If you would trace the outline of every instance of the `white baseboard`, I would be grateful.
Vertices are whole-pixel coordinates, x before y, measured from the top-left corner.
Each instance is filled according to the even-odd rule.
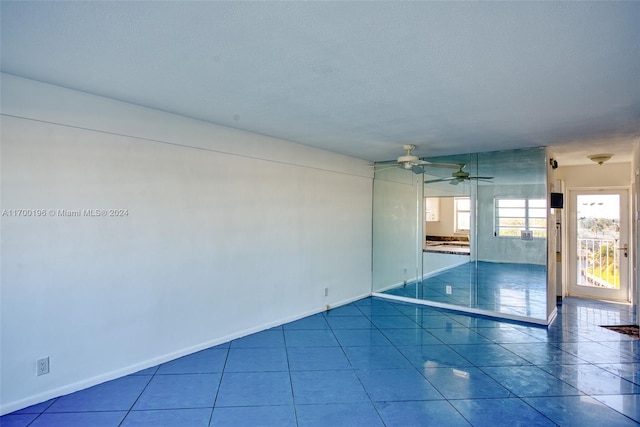
[[[22,399],[6,403],[0,407],[0,415],[4,415],[48,400],[78,391],[109,381],[129,375],[137,372],[218,345],[249,335],[326,311],[326,306],[317,309],[305,312],[247,329],[225,336],[207,341],[150,359],[113,371],[42,392]],[[329,308],[336,308],[370,296],[371,292],[336,302]]]
[[[372,296],[393,300],[415,304],[445,309],[457,312],[480,315],[497,319],[511,320],[524,323],[544,326],[548,326],[547,320],[534,318],[506,313],[501,313],[479,309],[449,304],[442,303],[426,300],[419,300],[411,298],[392,295],[379,293],[372,293]]]

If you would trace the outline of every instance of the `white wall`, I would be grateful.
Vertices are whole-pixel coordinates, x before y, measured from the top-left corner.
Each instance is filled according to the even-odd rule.
[[[610,186],[628,186],[630,174],[630,163],[606,163],[599,165],[595,163],[591,165],[559,167],[556,171],[556,179],[564,180],[566,189],[577,188],[594,188]]]
[[[1,150],[2,193],[1,208],[10,214],[1,217],[1,414],[142,369],[228,340],[322,310],[325,304],[336,305],[368,295],[371,289],[372,170],[365,161],[254,134],[243,132],[2,74]],[[127,209],[128,217],[56,217],[59,209]],[[35,376],[35,359],[50,356],[51,374]],[[15,209],[45,209],[47,216],[15,216]]]
[[[377,292],[393,287],[407,281],[414,280],[422,274],[422,255],[423,235],[422,230],[418,229],[418,223],[422,221],[422,185],[419,176],[410,171],[399,168],[390,168],[378,173],[374,185],[373,212],[373,268],[372,289]]]

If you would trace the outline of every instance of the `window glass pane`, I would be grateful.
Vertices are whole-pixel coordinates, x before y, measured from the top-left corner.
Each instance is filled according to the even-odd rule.
[[[525,225],[525,219],[523,218],[499,218],[498,225],[501,227],[520,227],[524,229]]]
[[[546,208],[546,199],[530,199],[529,202],[529,207],[534,208]]]
[[[532,228],[546,228],[546,219],[530,219],[529,224],[531,229]]]
[[[457,198],[455,199],[456,205],[456,209],[459,210],[464,210],[469,211],[470,209],[470,198]]]
[[[545,238],[546,236],[546,230],[533,230],[532,233],[534,237]]]
[[[529,209],[529,215],[530,217],[541,218],[546,218],[546,208],[544,209]]]
[[[470,230],[470,214],[467,212],[458,212],[457,215],[457,227],[456,227],[458,231],[466,231]]]
[[[524,208],[525,206],[525,200],[523,199],[499,199],[497,201],[498,203],[498,207],[503,208],[503,207],[507,208],[512,207],[516,208],[520,207]]]
[[[520,235],[520,230],[518,229],[505,228],[501,228],[498,235],[500,236],[511,237],[519,237]]]
[[[534,238],[546,238],[547,211],[545,199],[495,199],[495,224],[496,236],[516,237],[520,238],[520,232],[528,230],[531,231]]]
[[[499,217],[523,217],[524,219],[525,213],[525,209],[505,208],[500,208],[499,207],[498,212]]]

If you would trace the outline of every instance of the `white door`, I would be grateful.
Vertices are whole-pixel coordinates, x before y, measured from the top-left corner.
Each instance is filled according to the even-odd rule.
[[[628,215],[628,191],[624,189],[601,189],[599,190],[571,190],[569,194],[569,273],[568,294],[574,296],[629,302],[629,258],[630,229]]]

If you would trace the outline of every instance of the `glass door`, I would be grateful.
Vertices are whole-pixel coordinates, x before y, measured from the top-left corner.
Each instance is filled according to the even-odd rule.
[[[576,190],[570,192],[570,262],[570,279],[568,291],[571,296],[576,296],[629,302],[629,231],[628,208],[628,191],[624,189],[603,189],[601,190],[584,191]]]

